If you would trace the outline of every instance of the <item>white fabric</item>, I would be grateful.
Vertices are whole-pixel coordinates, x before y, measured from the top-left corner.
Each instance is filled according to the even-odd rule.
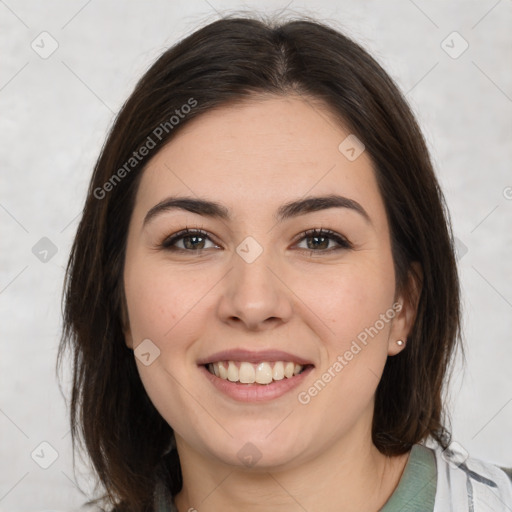
[[[434,512],[512,512],[512,483],[506,473],[493,464],[469,457],[462,447],[456,443],[452,443],[445,451],[438,445],[432,447],[435,453],[437,468],[437,486]]]

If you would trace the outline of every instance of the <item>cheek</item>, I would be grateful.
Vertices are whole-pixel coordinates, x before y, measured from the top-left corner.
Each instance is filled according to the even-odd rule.
[[[172,427],[186,431],[190,422],[200,421],[196,409],[183,407],[190,397],[182,383],[186,383],[188,378],[187,369],[184,364],[188,348],[200,335],[195,331],[203,322],[197,317],[201,312],[198,302],[208,289],[208,284],[198,278],[200,272],[177,272],[164,264],[155,262],[143,257],[127,259],[125,274],[125,290],[131,331],[135,347],[145,339],[151,340],[158,348],[160,352],[148,366],[136,357],[135,361],[143,385],[154,406]]]
[[[374,324],[392,305],[395,292],[393,267],[391,258],[384,256],[378,258],[356,259],[342,266],[328,270],[328,274],[323,270],[323,275],[318,274],[316,278],[310,274],[307,279],[303,279],[300,294],[308,297],[307,302],[329,328],[328,338],[336,340],[336,345],[342,348],[360,333]],[[389,321],[382,330],[386,332],[389,327]]]
[[[179,272],[164,265],[145,260],[138,262],[133,260],[132,269],[125,272],[125,290],[131,329],[135,344],[146,338],[154,339],[160,345],[166,339],[172,338],[177,342],[182,338],[187,327],[194,323],[194,319],[201,309],[194,307],[202,296],[207,292],[207,284],[198,278],[199,273],[187,272]],[[179,331],[182,336],[175,336]]]
[[[315,383],[310,388],[302,390],[301,403],[309,402],[320,410],[329,410],[333,420],[338,425],[349,427],[349,423],[360,417],[369,406],[378,384],[387,359],[388,335],[394,313],[392,309],[395,289],[392,260],[384,256],[379,257],[355,260],[332,272],[328,281],[312,280],[318,284],[308,287],[309,300],[315,310],[329,328],[323,341],[325,350]]]

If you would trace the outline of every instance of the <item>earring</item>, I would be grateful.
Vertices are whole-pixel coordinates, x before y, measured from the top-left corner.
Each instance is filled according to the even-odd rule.
[[[403,340],[397,340],[396,344],[397,343],[400,347],[401,346],[405,343],[404,342]]]

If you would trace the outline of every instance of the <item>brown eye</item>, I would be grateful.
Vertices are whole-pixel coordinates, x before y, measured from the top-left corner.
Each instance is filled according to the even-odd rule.
[[[200,252],[200,251],[209,248],[205,247],[206,241],[211,241],[207,233],[201,230],[192,230],[187,228],[166,238],[161,244],[161,248],[171,251]],[[176,245],[182,242],[182,248]]]
[[[330,252],[339,250],[352,248],[352,244],[344,237],[330,230],[316,229],[310,230],[303,233],[300,241],[306,240],[307,247],[303,248],[303,249],[315,252]],[[329,244],[333,241],[339,246],[329,248]]]

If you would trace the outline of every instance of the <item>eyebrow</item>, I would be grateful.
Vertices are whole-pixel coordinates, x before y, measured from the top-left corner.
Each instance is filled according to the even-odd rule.
[[[331,195],[311,197],[286,203],[279,207],[274,217],[277,222],[281,222],[285,220],[309,213],[332,208],[345,208],[356,212],[362,216],[368,224],[372,224],[370,217],[364,208],[356,201],[352,199],[338,195],[332,194]],[[227,221],[231,219],[230,210],[220,203],[213,201],[191,197],[179,196],[171,196],[163,200],[151,208],[145,216],[143,224],[145,226],[150,221],[162,213],[177,209],[191,212],[200,215]]]

